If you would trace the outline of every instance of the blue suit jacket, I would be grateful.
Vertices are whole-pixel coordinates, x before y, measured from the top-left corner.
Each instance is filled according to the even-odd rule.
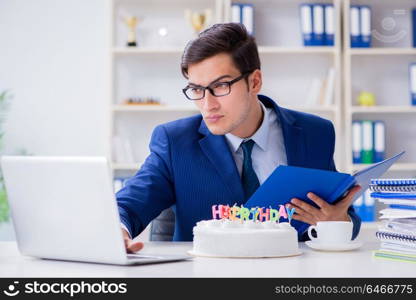
[[[245,203],[243,190],[240,177],[231,152],[224,136],[211,134],[200,114],[190,117],[163,124],[156,127],[151,137],[150,148],[151,152],[139,170],[116,195],[121,220],[135,237],[155,218],[165,209],[174,205],[176,217],[174,241],[193,241],[192,229],[198,221],[212,218],[212,205],[220,204],[239,205]],[[335,139],[334,129],[331,122],[316,116],[279,107],[272,99],[259,95],[259,99],[267,107],[274,108],[281,123],[287,158],[288,165],[336,171],[333,158]],[[353,239],[357,236],[360,229],[361,221],[351,205],[349,209],[349,214],[354,224],[353,229]],[[307,235],[299,232],[299,240],[308,240]]]

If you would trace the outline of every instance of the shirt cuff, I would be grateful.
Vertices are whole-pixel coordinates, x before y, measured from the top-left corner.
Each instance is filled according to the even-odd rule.
[[[125,224],[121,223],[120,223],[122,228],[126,230],[130,238],[131,239],[132,239],[131,234],[129,230],[126,226]]]

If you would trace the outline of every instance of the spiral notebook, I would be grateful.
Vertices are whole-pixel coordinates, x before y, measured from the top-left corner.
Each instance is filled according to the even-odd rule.
[[[416,194],[416,179],[410,178],[412,179],[372,179],[370,184],[369,187],[372,192],[392,192],[396,193],[405,192],[415,192]]]
[[[412,262],[416,262],[416,235],[397,232],[391,232],[383,229],[376,232],[376,236],[380,239],[381,243],[381,248],[373,252],[374,257],[388,259],[405,261]]]
[[[415,192],[416,194],[416,185],[400,185],[396,186],[390,185],[382,186],[370,184],[369,187],[372,192],[390,192],[394,193],[409,192]]]
[[[415,245],[416,247],[416,235],[402,233],[384,230],[380,230],[376,232],[376,236],[380,241],[385,242],[392,242],[404,245]]]
[[[371,184],[376,185],[389,186],[412,185],[416,185],[416,179],[410,178],[412,179],[373,179],[371,180]]]
[[[388,193],[378,192],[374,192],[369,195],[374,198],[389,199],[403,199],[416,200],[416,192],[414,193]]]

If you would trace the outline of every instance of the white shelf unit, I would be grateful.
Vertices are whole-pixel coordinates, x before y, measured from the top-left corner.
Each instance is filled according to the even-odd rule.
[[[416,176],[416,106],[411,106],[408,82],[408,70],[410,62],[416,62],[416,49],[411,47],[411,33],[393,43],[376,39],[374,34],[375,30],[382,34],[386,34],[386,28],[382,26],[387,18],[393,18],[396,31],[410,30],[410,8],[416,6],[415,1],[403,0],[394,1],[382,0],[344,0],[343,6],[344,34],[343,68],[344,72],[344,106],[345,142],[346,172],[351,172],[359,170],[369,165],[352,163],[352,138],[351,125],[353,120],[381,120],[385,122],[386,128],[386,156],[388,157],[403,150],[407,151],[405,156],[389,170],[385,177],[407,177]],[[349,9],[350,5],[370,5],[372,12],[372,48],[350,48],[350,26]],[[370,107],[359,106],[356,100],[360,91],[365,91],[374,93],[376,97],[376,106]],[[396,12],[401,12],[396,17]]]
[[[143,162],[148,154],[148,145],[153,128],[160,123],[198,113],[193,103],[186,100],[181,92],[181,88],[186,85],[179,68],[180,59],[186,42],[195,36],[184,17],[184,9],[189,8],[200,12],[209,6],[214,13],[212,22],[226,22],[230,20],[231,0],[203,0],[198,2],[189,0],[112,0],[111,20],[110,87],[110,112],[109,157],[113,158],[112,165],[114,172],[122,174],[129,174],[133,171],[137,171],[140,163],[114,160],[113,145],[113,135],[123,135],[131,141],[137,162]],[[299,7],[301,3],[314,1],[288,0],[271,1],[259,0],[248,1],[255,5],[255,16],[256,38],[259,48],[264,76],[263,89],[261,93],[271,97],[284,107],[315,114],[331,120],[334,124],[337,136],[336,157],[337,167],[343,162],[341,122],[341,17],[341,0],[323,0],[322,3],[331,3],[335,5],[336,36],[335,47],[304,47],[301,38]],[[326,106],[318,105],[306,106],[305,103],[313,77],[324,79],[330,67],[335,69],[335,83],[333,104]],[[127,29],[121,18],[128,15],[134,15],[143,20],[138,24],[137,37],[138,47],[124,47],[127,34]],[[123,105],[122,100],[132,96],[158,96],[163,105]],[[162,39],[156,32],[162,27],[168,30],[167,38]]]
[[[347,49],[347,51],[350,55],[354,56],[355,55],[387,55],[385,56],[392,55],[416,55],[416,49],[414,48],[363,48],[361,49],[357,48],[353,48],[351,49]]]

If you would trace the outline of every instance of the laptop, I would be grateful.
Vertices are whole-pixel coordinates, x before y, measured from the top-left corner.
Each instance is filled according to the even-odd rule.
[[[18,247],[21,254],[40,258],[73,261],[125,265],[131,265],[168,262],[190,259],[189,255],[154,255],[128,254],[125,249],[117,206],[113,188],[112,173],[105,157],[64,157],[30,156],[2,156],[1,163],[13,222],[15,230]]]

